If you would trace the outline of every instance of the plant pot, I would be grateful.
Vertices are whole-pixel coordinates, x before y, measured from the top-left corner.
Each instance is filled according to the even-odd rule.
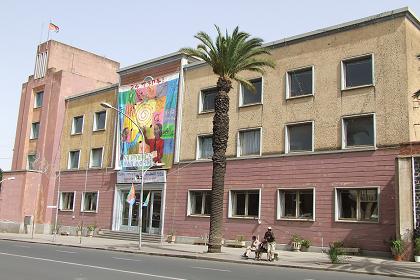
[[[400,255],[394,255],[394,260],[397,261],[402,261],[402,256]]]
[[[93,237],[94,231],[88,231],[88,235],[86,236],[90,237]]]
[[[175,243],[176,240],[176,236],[174,235],[168,235],[167,238],[167,242],[170,243]]]
[[[420,262],[420,255],[416,255],[414,256],[415,262]]]
[[[79,236],[83,235],[82,234],[82,232],[83,231],[80,230],[76,231],[76,235]]]
[[[301,246],[301,250],[300,248],[301,252],[308,252],[309,248],[310,247],[307,247]]]
[[[301,243],[299,242],[292,242],[291,244],[292,250],[296,252],[300,251],[301,247]]]

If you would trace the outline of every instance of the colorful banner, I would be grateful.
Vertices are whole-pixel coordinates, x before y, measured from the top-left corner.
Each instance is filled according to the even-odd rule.
[[[119,141],[120,167],[124,169],[140,169],[143,163],[145,168],[154,165],[162,166],[169,169],[172,166],[174,154],[174,142],[176,113],[178,90],[179,74],[161,78],[128,86],[123,86],[119,88],[118,102],[119,110],[129,117],[119,114],[119,128],[120,134]],[[138,126],[142,129],[145,138],[144,140]],[[143,146],[145,154],[142,155]]]

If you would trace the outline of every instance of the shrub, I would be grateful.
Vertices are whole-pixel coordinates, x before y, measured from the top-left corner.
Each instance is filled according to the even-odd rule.
[[[416,256],[420,256],[420,237],[417,237],[414,241],[414,253]]]
[[[293,234],[291,238],[291,242],[301,243],[302,239],[299,235],[295,234]]]
[[[309,248],[311,245],[311,241],[307,239],[302,239],[301,242],[301,246],[307,248]]]
[[[394,256],[400,256],[404,253],[405,249],[405,244],[404,240],[400,239],[401,238],[397,238],[390,241],[390,247],[391,251]]]
[[[333,264],[341,263],[343,261],[343,257],[344,253],[342,249],[343,247],[343,242],[332,242],[334,243],[330,243],[328,252],[327,253],[330,260]]]

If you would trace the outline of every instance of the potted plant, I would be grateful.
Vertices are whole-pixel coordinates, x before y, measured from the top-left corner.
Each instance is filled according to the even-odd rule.
[[[300,236],[295,234],[293,236],[292,234],[291,241],[291,246],[292,250],[296,252],[300,251],[301,247],[301,242],[302,240]]]
[[[170,243],[175,243],[176,239],[175,231],[171,230],[168,235],[167,238],[167,242]]]
[[[92,224],[87,226],[88,233],[88,237],[93,237],[94,232],[96,228],[96,225]]]
[[[418,237],[414,239],[414,254],[415,262],[420,262],[420,237]]]
[[[331,262],[331,263],[335,264],[342,263],[343,261],[343,257],[344,253],[342,249],[343,247],[343,242],[337,241],[329,244],[329,249],[327,252],[329,258]]]
[[[244,247],[246,246],[245,239],[243,235],[238,235],[236,238],[236,242],[238,245],[238,247]]]
[[[390,241],[390,248],[395,260],[397,261],[401,261],[402,260],[402,256],[405,250],[405,244],[404,240],[400,239],[401,238],[397,238],[395,239]]]
[[[301,243],[301,251],[307,252],[309,248],[311,245],[311,241],[307,239],[302,239],[300,243]]]
[[[81,236],[82,234],[82,227],[79,223],[79,225],[77,225],[76,230],[76,234],[77,236]]]

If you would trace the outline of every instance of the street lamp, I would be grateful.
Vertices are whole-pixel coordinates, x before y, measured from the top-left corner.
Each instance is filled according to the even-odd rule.
[[[139,249],[141,249],[142,241],[142,210],[143,198],[144,172],[144,143],[142,143],[142,154],[141,175],[142,173],[141,180],[140,196],[139,211],[139,220],[138,224],[139,232],[139,241],[138,245]],[[123,115],[129,119],[138,129],[141,134],[143,140],[141,141],[143,142],[145,141],[145,137],[143,131],[135,121],[130,117],[123,112],[118,109],[114,107],[110,104],[105,102],[101,102],[101,106],[105,108],[112,109]]]

